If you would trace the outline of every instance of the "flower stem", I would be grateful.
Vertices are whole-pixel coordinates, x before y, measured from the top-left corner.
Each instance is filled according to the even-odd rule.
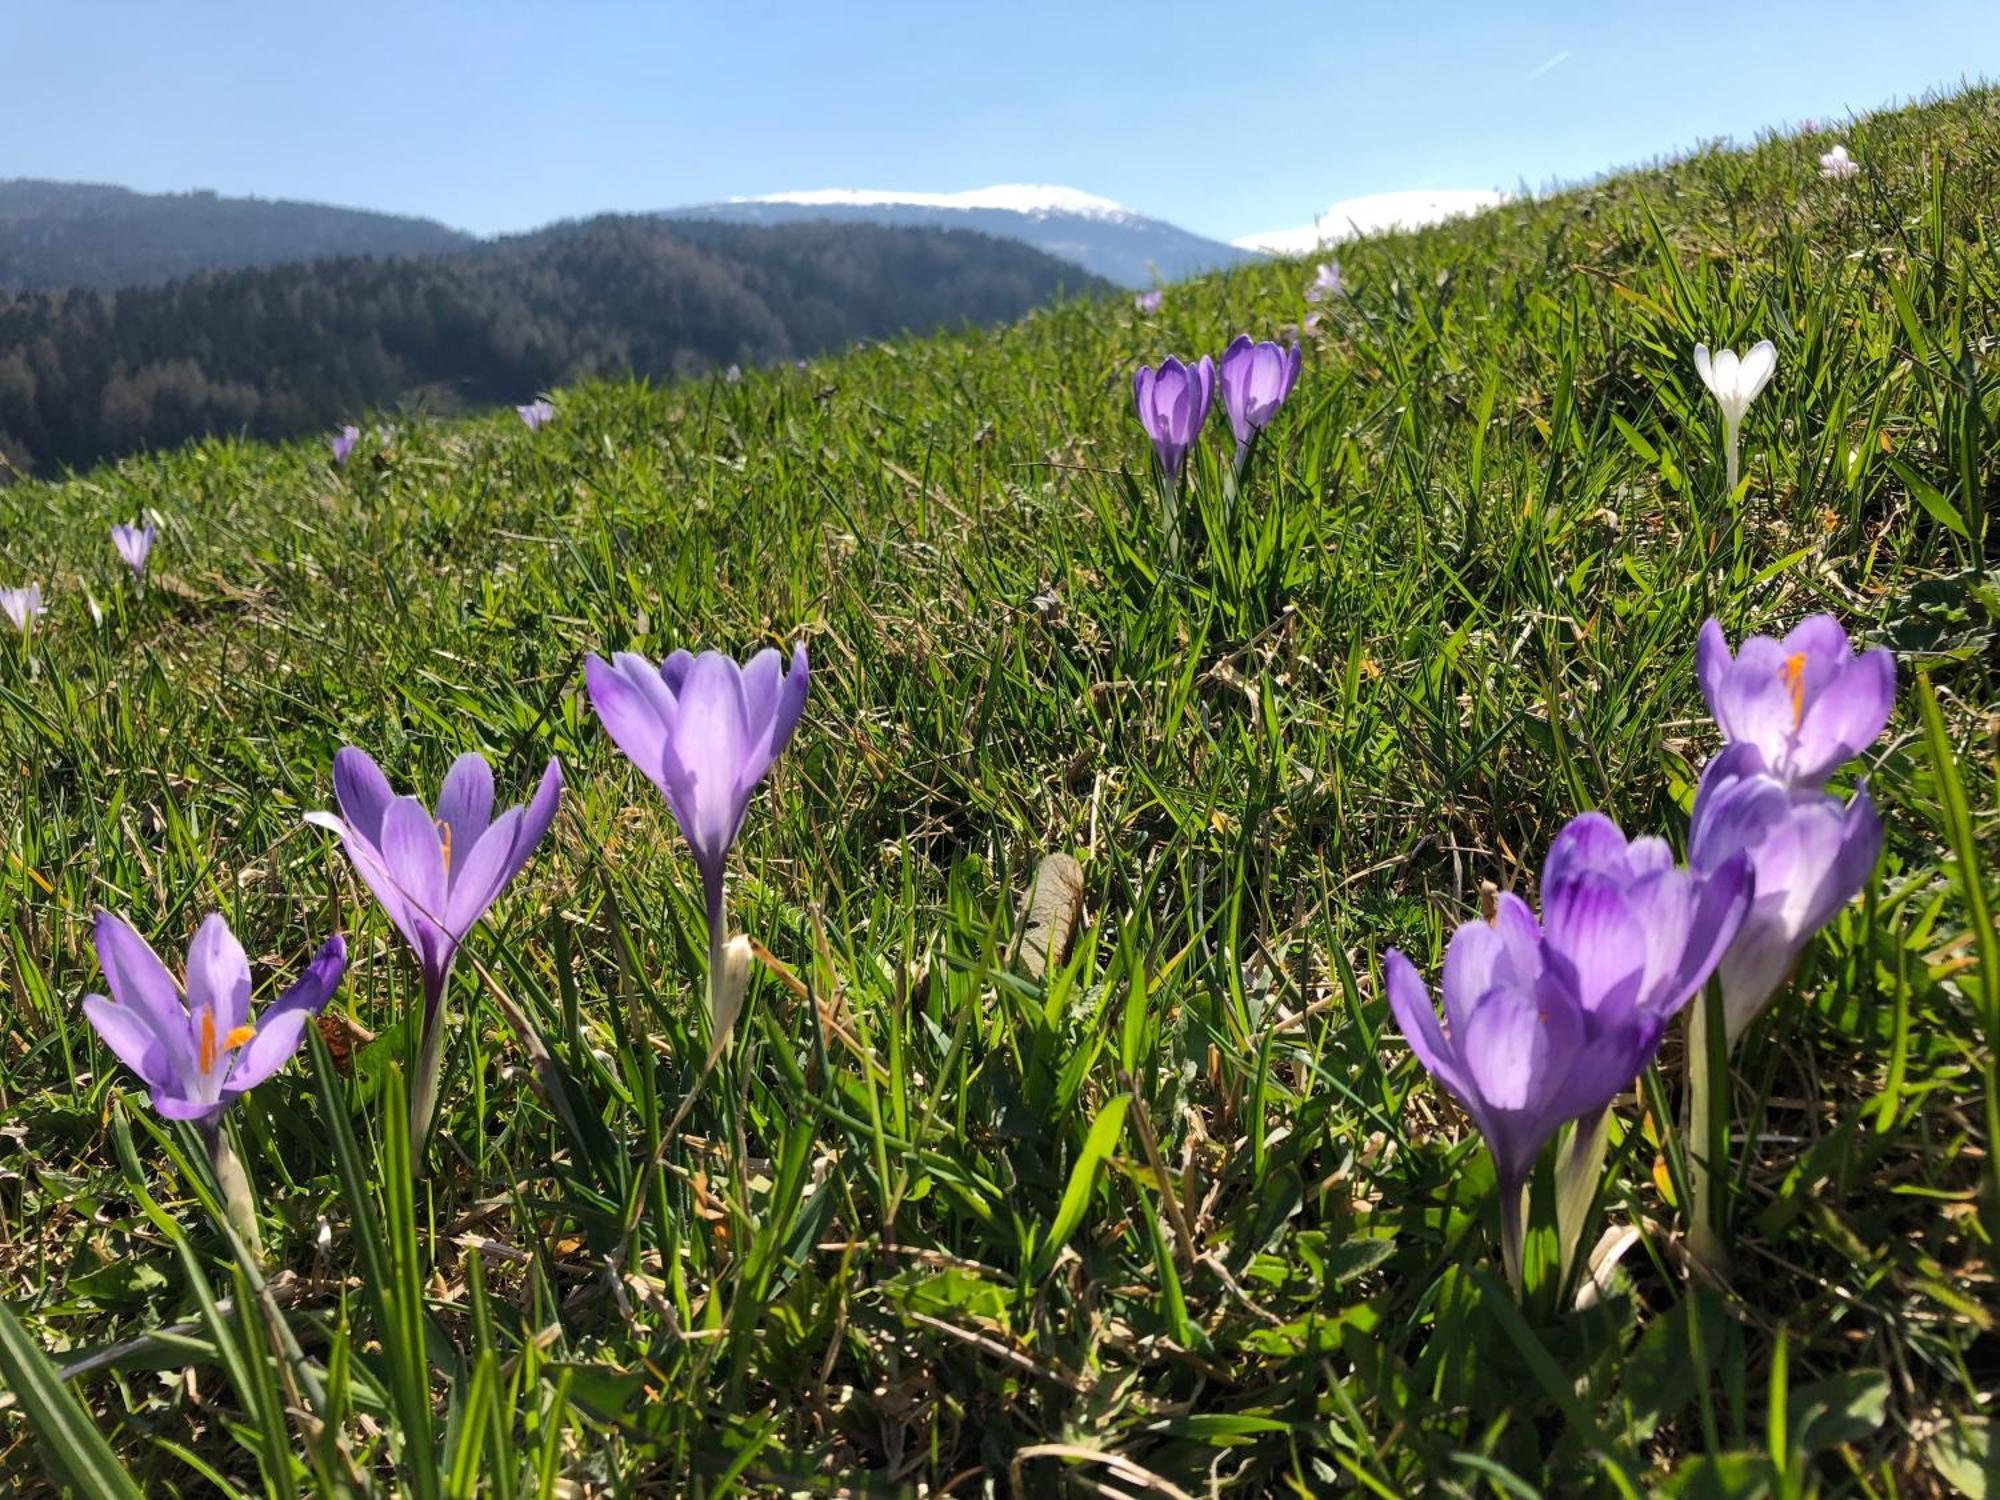
[[[1687,1133],[1690,1189],[1689,1250],[1709,1268],[1720,1271],[1726,1267],[1727,1252],[1717,1202],[1727,1171],[1727,1103],[1728,1047],[1722,1015],[1720,994],[1712,988],[1689,1008],[1687,1048]]]
[[[425,975],[425,999],[421,1026],[419,1060],[410,1091],[410,1137],[412,1157],[421,1170],[424,1146],[434,1115],[442,1070],[444,1035],[444,998],[449,982],[449,968],[435,976]]]
[[[1733,421],[1725,424],[1726,496],[1733,500],[1739,480],[1739,429]]]
[[[1504,1271],[1509,1285],[1517,1299],[1522,1295],[1526,1205],[1528,1184],[1502,1181],[1499,1188],[1501,1220],[1501,1245]]]
[[[248,1254],[254,1257],[262,1254],[261,1236],[254,1202],[246,1173],[218,1119],[201,1124],[200,1131],[223,1196],[224,1207],[232,1228]]]

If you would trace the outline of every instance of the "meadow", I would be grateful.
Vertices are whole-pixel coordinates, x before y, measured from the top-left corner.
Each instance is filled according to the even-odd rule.
[[[2000,492],[1999,91],[1984,89],[1684,160],[1340,252],[1342,295],[1309,304],[1311,263],[1269,263],[1166,289],[1155,312],[1122,297],[1064,302],[1002,329],[888,343],[725,380],[556,391],[548,423],[362,415],[355,451],[214,441],[0,494],[0,584],[40,583],[49,613],[0,643],[5,1011],[0,1022],[0,1482],[10,1493],[311,1494],[1918,1495],[1994,1493],[1995,881],[2000,804],[1991,497]],[[1719,742],[1694,675],[1700,626],[1778,634],[1822,611],[1897,658],[1894,716],[1858,765],[1886,829],[1882,860],[1735,1051],[1724,1260],[1690,1255],[1682,1025],[1613,1112],[1587,1244],[1610,1247],[1599,1271],[1559,1267],[1554,1226],[1531,1221],[1519,1294],[1503,1275],[1494,1166],[1463,1112],[1413,1059],[1384,1002],[1382,953],[1393,945],[1434,983],[1444,941],[1492,885],[1532,899],[1551,838],[1586,808],[1683,845],[1698,771]],[[197,1130],[162,1118],[83,1018],[97,909],[118,911],[174,965],[206,913],[221,911],[249,951],[261,1006],[340,930],[350,967],[303,1053],[228,1112],[263,1251],[236,1238]],[[802,645],[812,664],[803,722],[751,805],[727,873],[733,925],[756,945],[734,1038],[711,1058],[702,885],[665,800],[611,743],[583,691],[586,655]],[[434,1127],[413,1143],[406,1120],[423,990],[406,946],[314,812],[334,808],[333,757],[351,743],[427,798],[463,751],[484,752],[508,807],[559,757],[565,792],[547,837],[459,954]],[[1227,426],[1212,418],[1170,523],[1133,412],[1133,367],[1302,327],[1300,380],[1234,485]],[[1771,339],[1778,365],[1743,422],[1738,490],[1691,351]],[[143,583],[118,560],[106,530],[147,513],[160,531]],[[1818,158],[1838,139],[1861,170],[1826,179]]]

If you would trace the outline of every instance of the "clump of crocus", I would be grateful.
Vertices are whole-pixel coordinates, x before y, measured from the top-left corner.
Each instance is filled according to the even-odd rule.
[[[516,412],[520,419],[531,432],[536,431],[555,417],[555,409],[552,403],[546,399],[538,399],[533,402],[516,406]]]
[[[1330,261],[1319,265],[1316,269],[1314,279],[1306,288],[1305,296],[1306,302],[1313,303],[1339,299],[1344,293],[1341,269],[1337,261]]]
[[[357,425],[347,424],[329,439],[333,462],[338,466],[346,466],[360,437],[360,430]]]
[[[710,942],[710,1005],[718,1033],[725,1031],[724,949],[727,938],[725,875],[727,856],[740,831],[750,799],[792,737],[803,712],[809,680],[808,654],[802,642],[795,648],[788,673],[778,650],[766,649],[741,666],[724,653],[676,651],[658,665],[635,653],[618,653],[608,662],[593,654],[585,661],[586,686],[593,707],[615,744],[662,792],[687,841],[703,883]]]
[[[366,753],[349,745],[335,756],[333,781],[339,814],[312,812],[306,820],[339,834],[349,859],[418,960],[424,995],[419,1064],[411,1095],[411,1140],[421,1145],[433,1116],[443,1057],[443,1003],[456,953],[467,935],[523,867],[555,816],[563,783],[559,763],[551,758],[532,801],[493,816],[494,784],[489,764],[477,753],[460,756],[447,772],[434,810],[412,795],[396,796],[385,775]]]
[[[1228,346],[1219,364],[1224,405],[1237,445],[1235,462],[1239,473],[1258,434],[1268,425],[1292,390],[1301,371],[1301,350],[1296,344],[1288,349],[1269,341],[1253,343],[1247,335],[1240,335]]]
[[[1134,307],[1140,314],[1149,316],[1159,312],[1163,304],[1164,295],[1163,290],[1155,288],[1138,294],[1134,298]]]
[[[111,538],[120,557],[131,570],[135,578],[142,578],[156,537],[156,529],[151,522],[112,525]]]
[[[1170,487],[1178,485],[1189,450],[1197,438],[1212,404],[1215,382],[1214,361],[1206,355],[1192,365],[1170,355],[1156,368],[1141,365],[1134,374],[1134,395],[1138,418],[1153,446],[1161,474]]]
[[[31,584],[18,588],[0,588],[0,610],[23,636],[28,634],[36,620],[46,613],[39,584]]]
[[[1711,356],[1706,344],[1696,344],[1693,360],[1700,377],[1720,407],[1724,422],[1727,492],[1735,493],[1739,471],[1739,429],[1746,411],[1774,374],[1776,358],[1775,346],[1767,338],[1741,356],[1725,348]]]
[[[1845,144],[1836,144],[1819,158],[1819,169],[1821,177],[1828,180],[1844,180],[1857,176],[1861,168],[1850,156]]]
[[[1756,899],[1720,966],[1722,1037],[1712,1052],[1710,1022],[1700,1010],[1690,1020],[1688,1058],[1688,1122],[1695,1177],[1691,1245],[1702,1258],[1720,1265],[1726,1250],[1711,1184],[1723,1179],[1727,1115],[1714,1082],[1715,1058],[1724,1057],[1785,981],[1806,943],[1864,886],[1881,852],[1883,828],[1864,786],[1845,804],[1825,791],[1826,778],[1878,738],[1894,705],[1894,660],[1883,647],[1854,654],[1844,628],[1829,614],[1803,621],[1782,639],[1747,637],[1733,657],[1717,621],[1705,623],[1697,645],[1697,680],[1727,742],[1700,778],[1690,832],[1690,858],[1698,870],[1745,858],[1752,867]]]
[[[257,1244],[256,1217],[243,1174],[221,1131],[222,1115],[233,1100],[275,1074],[297,1050],[307,1021],[321,1010],[335,991],[346,966],[345,940],[337,933],[323,944],[298,980],[254,1019],[250,1016],[251,976],[244,951],[219,913],[206,917],[188,950],[185,986],[178,984],[152,949],[122,917],[101,911],[95,923],[95,945],[111,998],[93,994],[83,1000],[84,1014],[108,1048],[147,1085],[154,1108],[164,1117],[194,1123],[209,1148],[235,1229],[250,1248]]]
[[[1442,967],[1446,1031],[1414,966],[1393,948],[1384,954],[1385,985],[1392,1012],[1415,1054],[1435,1079],[1459,1101],[1489,1144],[1500,1189],[1503,1258],[1512,1284],[1520,1286],[1525,1188],[1539,1154],[1563,1123],[1604,1111],[1651,1061],[1669,1020],[1706,981],[1741,922],[1750,897],[1747,860],[1725,861],[1698,875],[1676,867],[1664,842],[1649,838],[1627,842],[1611,820],[1592,812],[1572,821],[1551,845],[1542,880],[1544,923],[1512,893],[1500,894],[1492,921],[1468,921],[1452,937]]]
[[[1893,709],[1895,674],[1893,654],[1884,647],[1853,653],[1845,630],[1834,616],[1823,614],[1806,619],[1781,639],[1756,634],[1745,639],[1733,657],[1719,621],[1708,619],[1698,638],[1695,667],[1702,693],[1727,742],[1753,744],[1761,754],[1761,774],[1781,779],[1793,787],[1818,790],[1837,769],[1877,740]]]

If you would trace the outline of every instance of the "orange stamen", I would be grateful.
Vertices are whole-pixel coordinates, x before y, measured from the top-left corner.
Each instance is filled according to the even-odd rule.
[[[1795,730],[1801,725],[1803,710],[1803,676],[1806,660],[1806,652],[1797,652],[1788,656],[1779,674],[1791,691]]]
[[[439,819],[436,825],[440,834],[444,871],[449,877],[452,855],[452,829],[448,822]]]
[[[231,1051],[245,1044],[255,1036],[256,1030],[254,1025],[245,1024],[230,1031],[223,1039],[222,1045],[223,1051]]]
[[[199,1069],[204,1073],[212,1071],[216,1053],[216,1040],[213,1013],[204,1009],[202,1016],[201,1036],[198,1052]]]

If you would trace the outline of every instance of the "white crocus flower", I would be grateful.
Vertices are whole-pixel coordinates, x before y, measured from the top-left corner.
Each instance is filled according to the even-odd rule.
[[[1776,351],[1769,339],[1761,341],[1739,358],[1733,350],[1721,349],[1712,358],[1706,344],[1696,344],[1693,357],[1698,374],[1721,408],[1724,422],[1727,491],[1733,495],[1738,481],[1738,434],[1745,411],[1768,383],[1775,370]]]
[[[1859,164],[1853,161],[1844,144],[1836,144],[1832,149],[1822,155],[1819,160],[1820,173],[1823,178],[1831,180],[1843,180],[1856,176],[1860,170]]]

